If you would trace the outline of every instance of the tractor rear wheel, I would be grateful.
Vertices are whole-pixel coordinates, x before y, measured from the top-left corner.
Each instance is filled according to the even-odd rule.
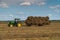
[[[23,25],[19,23],[18,22],[17,26],[20,27]]]

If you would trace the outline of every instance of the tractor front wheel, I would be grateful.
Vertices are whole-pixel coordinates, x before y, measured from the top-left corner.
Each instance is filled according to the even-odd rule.
[[[10,25],[10,27],[13,27],[13,25]]]
[[[12,27],[14,26],[11,24],[7,26]]]

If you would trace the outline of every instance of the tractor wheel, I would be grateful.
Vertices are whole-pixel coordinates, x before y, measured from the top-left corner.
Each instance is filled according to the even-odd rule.
[[[10,27],[9,23],[8,26],[9,27]]]
[[[13,27],[12,23],[10,26],[11,27]]]
[[[33,24],[28,24],[26,25],[31,26]]]
[[[38,26],[42,26],[44,24],[38,24]]]
[[[22,25],[18,23],[18,27],[21,27]]]

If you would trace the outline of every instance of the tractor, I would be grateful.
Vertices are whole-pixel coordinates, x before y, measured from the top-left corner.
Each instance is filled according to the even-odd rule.
[[[15,18],[14,21],[10,21],[8,24],[9,27],[21,27],[23,25],[20,23],[20,19]]]

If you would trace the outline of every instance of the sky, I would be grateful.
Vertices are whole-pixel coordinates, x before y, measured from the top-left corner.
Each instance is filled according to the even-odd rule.
[[[60,0],[0,0],[0,20],[13,20],[15,18],[20,18],[22,20],[26,20],[28,16],[49,16],[50,20],[60,20]]]

